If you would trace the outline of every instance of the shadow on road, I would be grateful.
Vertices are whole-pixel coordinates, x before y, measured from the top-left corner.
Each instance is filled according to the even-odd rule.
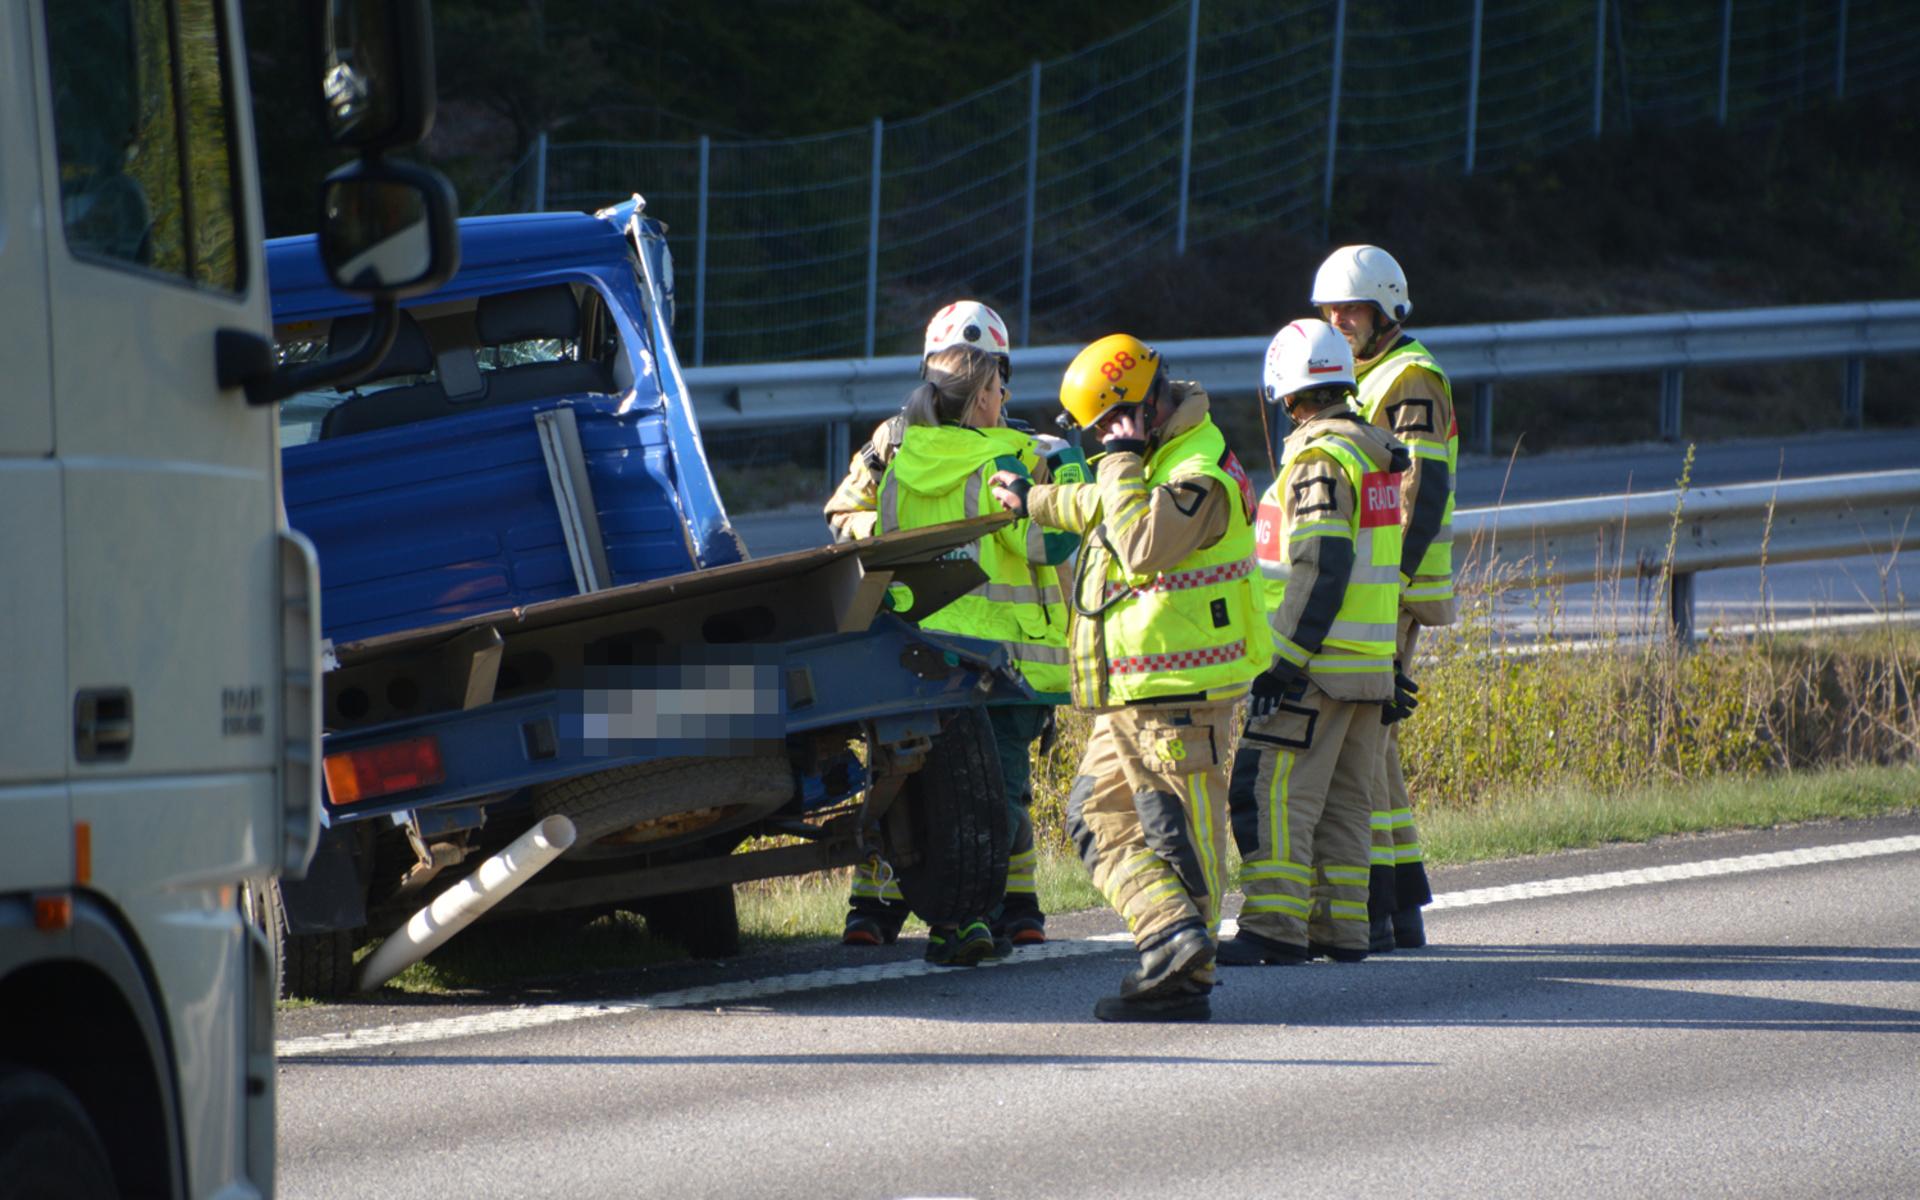
[[[1562,945],[1450,946],[1388,955],[1384,960],[1343,967],[1321,965],[1228,972],[1229,988],[1215,1020],[1278,1021],[1301,1026],[1638,1028],[1807,1032],[1920,1033],[1920,1011],[1782,994],[1782,989],[1831,991],[1854,984],[1920,983],[1920,949],[1725,945]]]

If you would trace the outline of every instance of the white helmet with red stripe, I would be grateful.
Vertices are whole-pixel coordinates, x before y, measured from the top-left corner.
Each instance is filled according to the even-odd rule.
[[[1010,339],[1006,325],[997,313],[985,304],[972,300],[964,300],[946,305],[936,313],[926,328],[922,360],[927,359],[939,351],[958,346],[969,346],[994,355],[1001,364],[1003,375],[1008,373],[1010,365]]]
[[[1356,386],[1352,352],[1345,338],[1326,322],[1316,319],[1295,320],[1276,334],[1266,352],[1263,374],[1262,398],[1272,404],[1280,404],[1288,397],[1311,388],[1340,385],[1350,389]]]

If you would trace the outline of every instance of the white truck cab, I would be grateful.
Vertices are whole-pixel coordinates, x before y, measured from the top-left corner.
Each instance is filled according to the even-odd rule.
[[[272,1192],[275,965],[269,936],[242,913],[247,882],[303,870],[318,835],[318,584],[314,553],[282,515],[271,363],[245,353],[270,335],[258,186],[238,0],[0,0],[0,1191],[10,1196],[237,1196]],[[319,30],[385,20],[385,0],[332,0]],[[351,209],[351,184],[333,183],[329,203]],[[350,42],[329,58],[337,74],[354,61]],[[425,3],[396,3],[424,31]],[[340,246],[343,262],[382,240]]]

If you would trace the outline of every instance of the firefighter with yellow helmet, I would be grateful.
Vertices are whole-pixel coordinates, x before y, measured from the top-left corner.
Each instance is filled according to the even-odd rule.
[[[1067,827],[1096,885],[1127,921],[1140,962],[1094,1010],[1103,1021],[1207,1020],[1225,865],[1227,755],[1235,706],[1272,656],[1252,577],[1253,499],[1248,479],[1209,415],[1209,397],[1198,384],[1172,381],[1156,351],[1131,335],[1115,334],[1088,345],[1071,363],[1062,382],[1061,403],[1074,424],[1102,441],[1094,482],[1035,485],[1008,471],[992,478],[1003,503],[1044,526],[1082,535],[1082,546],[1068,591],[1071,689],[1074,706],[1093,712],[1091,732],[1068,801]]]
[[[1406,274],[1391,254],[1375,245],[1353,245],[1336,249],[1317,271],[1310,299],[1327,321],[1340,332],[1355,354],[1358,411],[1366,420],[1393,433],[1411,452],[1413,463],[1402,479],[1404,585],[1396,646],[1396,676],[1403,702],[1416,689],[1409,677],[1420,627],[1453,624],[1457,614],[1453,584],[1452,522],[1458,461],[1458,429],[1449,380],[1429,351],[1402,328],[1412,310]],[[1420,908],[1432,900],[1401,762],[1397,722],[1412,711],[1408,703],[1388,705],[1389,731],[1376,792],[1371,943],[1376,952],[1427,944]]]
[[[1293,422],[1274,481],[1262,498],[1256,516],[1256,560],[1273,648],[1272,666],[1252,682],[1249,716],[1233,765],[1229,802],[1245,899],[1236,936],[1220,944],[1220,965],[1300,964],[1316,956],[1354,963],[1367,957],[1371,795],[1384,748],[1383,706],[1394,698],[1394,651],[1401,586],[1400,474],[1410,459],[1404,446],[1355,412],[1353,356],[1340,334],[1321,320],[1301,320],[1281,329],[1267,348],[1262,385],[1263,402],[1283,407]]]
[[[1008,468],[1032,478],[1051,478],[1041,444],[1003,412],[1011,375],[1007,328],[991,307],[966,299],[941,308],[927,326],[920,383],[897,415],[881,425],[855,458],[826,511],[840,541],[961,519],[1000,509],[985,486],[986,475]],[[1040,702],[989,708],[1012,828],[1006,893],[998,911],[955,927],[930,928],[927,960],[941,965],[966,966],[1004,955],[1010,946],[1045,942],[1045,919],[1037,898],[1030,803],[1031,749],[1067,692],[1064,608],[1055,565],[1071,557],[1078,540],[1019,521],[968,549],[989,578],[977,589],[924,618],[909,607],[900,615],[928,628],[999,641]],[[842,942],[856,947],[893,943],[909,910],[891,874],[871,860],[854,871]],[[1078,451],[1054,453],[1060,472],[1078,477],[1085,464]]]

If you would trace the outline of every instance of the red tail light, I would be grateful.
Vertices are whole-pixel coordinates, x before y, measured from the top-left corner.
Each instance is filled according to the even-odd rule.
[[[345,805],[435,784],[444,780],[445,772],[437,740],[431,737],[420,737],[329,755],[325,759],[324,768],[329,796],[335,805]]]

